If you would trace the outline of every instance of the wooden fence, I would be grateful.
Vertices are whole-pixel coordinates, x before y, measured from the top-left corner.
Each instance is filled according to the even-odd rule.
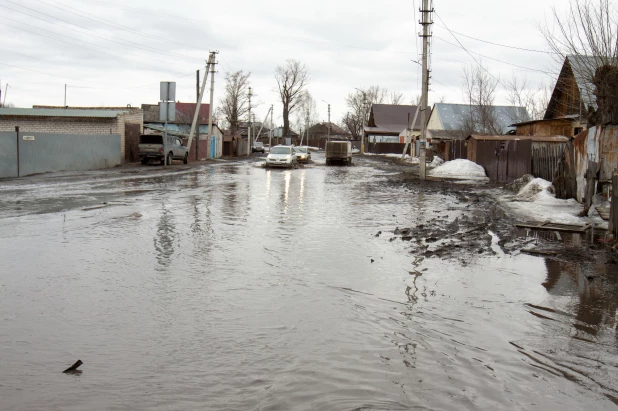
[[[562,161],[565,144],[547,143],[533,143],[532,152],[532,174],[536,177],[542,178],[548,181],[553,181]]]

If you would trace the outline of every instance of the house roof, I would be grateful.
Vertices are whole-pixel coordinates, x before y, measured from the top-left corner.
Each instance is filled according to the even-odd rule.
[[[371,107],[370,117],[368,127],[374,129],[389,133],[394,131],[398,134],[404,129],[408,127],[408,121],[413,122],[418,106],[412,105],[400,105],[378,104],[373,104]],[[415,123],[412,128],[416,130],[421,130],[421,116],[419,111]]]
[[[432,111],[436,111],[445,130],[456,130],[461,129],[464,118],[470,114],[470,110],[479,106],[463,104],[436,103]],[[497,126],[502,129],[505,134],[509,130],[510,125],[522,118],[530,118],[525,107],[509,106],[493,106],[498,124]]]
[[[61,117],[84,118],[114,118],[127,111],[101,110],[66,109],[18,108],[0,108],[0,116],[27,117]]]
[[[176,120],[172,123],[181,124],[192,124],[193,118],[195,113],[196,103],[188,103],[176,102]],[[159,103],[157,104],[142,104],[142,108],[144,112],[144,123],[155,123],[160,122],[159,113]],[[199,124],[208,124],[209,120],[209,104],[201,104],[199,114]]]
[[[427,130],[432,139],[449,140],[462,140],[466,138],[466,137],[461,130],[431,130]]]
[[[515,127],[538,123],[547,122],[552,122],[569,123],[573,122],[577,119],[574,118],[566,117],[565,118],[547,119],[543,119],[533,120],[517,123],[512,124],[509,126],[514,127]]]
[[[329,122],[323,122],[315,124],[309,128],[309,134],[327,134],[328,130]],[[330,125],[330,135],[349,135],[350,133],[345,130],[337,125],[331,122]]]
[[[571,138],[564,136],[552,136],[548,137],[530,136],[499,135],[471,135],[466,138],[466,140],[487,141],[511,141],[526,140],[530,140],[534,142],[568,142]]]

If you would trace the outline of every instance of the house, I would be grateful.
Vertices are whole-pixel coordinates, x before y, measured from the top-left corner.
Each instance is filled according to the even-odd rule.
[[[580,125],[578,120],[574,118],[557,118],[553,119],[533,120],[510,125],[516,128],[515,135],[520,136],[533,136],[546,137],[558,135],[573,137],[583,131],[583,129]]]
[[[288,132],[288,136],[284,137],[283,134],[283,127],[277,127],[273,129],[273,140],[272,145],[282,144],[289,145],[298,145],[300,142],[300,138],[301,136],[290,128]]]
[[[467,128],[466,123],[468,119],[474,116],[476,110],[480,110],[480,106],[465,104],[435,103],[433,107],[428,122],[428,138],[432,137],[435,130],[460,131],[465,134]],[[492,106],[487,108],[491,110],[495,123],[491,125],[494,130],[478,130],[476,132],[506,134],[515,130],[511,125],[522,121],[526,121],[530,118],[525,107],[509,106]],[[468,135],[462,135],[461,138],[465,139]]]
[[[431,143],[432,152],[447,161],[462,158],[467,158],[466,141],[470,131],[470,119],[474,119],[475,111],[479,110],[479,106],[464,104],[435,103],[433,107],[428,122],[427,140]],[[506,106],[489,106],[495,122],[492,126],[492,130],[482,130],[489,134],[493,134],[491,131],[505,134],[513,131],[512,123],[520,119],[529,119],[528,113],[524,107]]]
[[[597,67],[601,66],[606,59],[600,57],[588,56],[576,56],[570,55],[566,57],[557,80],[545,114],[544,119],[571,118],[576,119],[579,123],[579,127],[586,128],[586,121],[587,113],[589,108],[596,109],[597,105],[592,80]]]
[[[334,123],[322,122],[313,125],[308,130],[308,145],[315,147],[324,148],[328,139],[341,141],[344,140],[350,140],[353,136],[348,132]]]
[[[88,170],[112,167],[123,163],[125,152],[125,120],[136,114],[126,110],[55,108],[0,108],[0,177],[15,177],[38,173],[67,170]]]
[[[160,122],[159,111],[159,104],[142,104],[142,108],[144,113],[144,133],[161,133],[166,132],[171,135],[181,137],[186,145],[190,133],[196,109],[196,103],[188,103],[176,102],[176,119],[172,122],[168,122],[167,129],[164,122]],[[212,133],[209,133],[208,127],[210,111],[210,104],[201,104],[198,116],[198,126],[195,133],[199,135],[199,139],[195,135],[190,150],[189,158],[194,159],[217,158],[222,156],[223,144],[223,133],[214,121]],[[200,154],[196,155],[196,145]],[[214,137],[209,140],[209,136]]]
[[[405,144],[405,139],[399,135],[404,130],[408,128],[408,124],[413,122],[416,115],[416,120],[414,124],[410,124],[412,131],[412,136],[420,136],[421,126],[421,115],[420,110],[417,115],[418,106],[410,105],[372,104],[369,117],[368,125],[364,127],[364,134],[365,138],[368,143],[394,143]]]

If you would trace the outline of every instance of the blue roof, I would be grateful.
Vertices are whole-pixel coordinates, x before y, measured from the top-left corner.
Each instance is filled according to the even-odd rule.
[[[460,130],[462,127],[463,119],[470,114],[470,110],[474,107],[479,107],[466,104],[435,103],[434,108],[438,114],[444,130]],[[509,106],[493,106],[498,123],[498,127],[505,133],[514,128],[508,127],[512,124],[519,122],[528,120],[530,118],[525,107]]]

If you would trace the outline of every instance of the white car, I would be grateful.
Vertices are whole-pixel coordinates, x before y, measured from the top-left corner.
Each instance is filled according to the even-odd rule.
[[[298,162],[296,154],[293,147],[289,146],[278,145],[271,148],[270,152],[266,159],[266,167],[280,167],[295,168],[298,166]]]
[[[307,146],[296,146],[298,147],[294,147],[294,149],[297,159],[299,163],[307,163],[311,161],[311,154]]]

